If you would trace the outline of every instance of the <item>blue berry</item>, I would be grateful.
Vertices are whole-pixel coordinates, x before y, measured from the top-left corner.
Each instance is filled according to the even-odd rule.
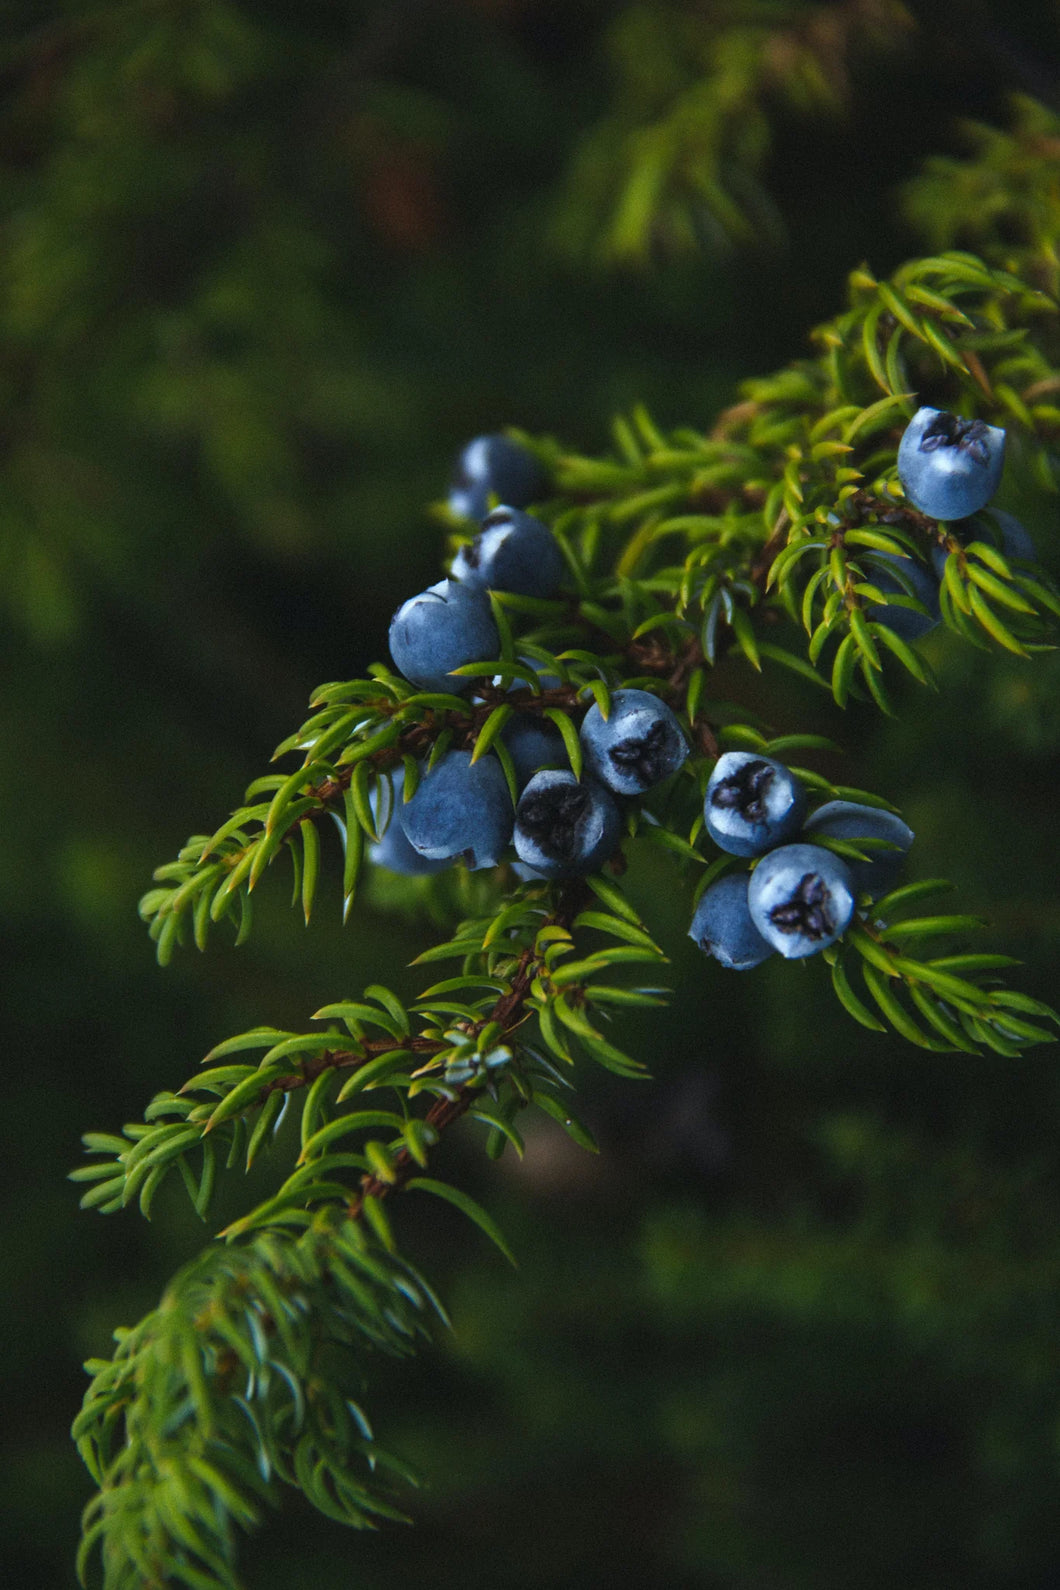
[[[392,659],[403,676],[424,691],[463,694],[471,688],[472,679],[451,675],[450,670],[475,661],[495,658],[500,652],[500,639],[485,592],[445,579],[402,604],[390,624],[389,642]]]
[[[369,856],[372,862],[399,874],[411,876],[432,874],[441,871],[449,864],[447,860],[430,860],[416,851],[408,841],[399,819],[404,783],[404,767],[398,767],[390,774],[394,793],[392,803],[387,802],[385,791],[381,794],[380,783],[373,787],[370,796],[370,803],[373,815],[378,819],[381,808],[389,814],[384,832],[380,840],[369,845]]]
[[[726,873],[705,890],[692,919],[689,935],[707,955],[711,955],[726,969],[744,970],[753,968],[774,953],[773,946],[763,938],[751,919],[748,903],[749,876],[745,873]]]
[[[563,577],[564,558],[550,530],[538,518],[503,504],[483,518],[481,531],[470,544],[460,548],[453,563],[452,576],[468,584],[522,595],[547,598],[554,595]]]
[[[944,521],[966,518],[986,505],[999,488],[1004,458],[1005,430],[929,407],[920,407],[902,436],[898,452],[898,474],[909,501],[923,513]]]
[[[898,848],[868,852],[870,858],[864,862],[844,857],[857,893],[867,893],[875,897],[887,892],[893,886],[914,838],[913,832],[899,816],[884,809],[844,800],[835,800],[824,804],[811,815],[803,828],[807,840],[819,835],[857,842],[862,839],[883,840]]]
[[[786,958],[803,958],[827,948],[844,932],[854,914],[855,888],[849,868],[836,854],[813,844],[798,843],[779,847],[763,858],[752,873],[748,888],[748,902],[751,919],[760,934]]]
[[[677,718],[666,704],[649,692],[637,689],[622,689],[612,693],[610,714],[605,721],[597,703],[592,706],[583,720],[580,735],[586,769],[617,793],[630,796],[639,795],[680,769],[688,757],[688,746]]]
[[[937,625],[940,619],[938,580],[924,565],[907,556],[883,551],[875,551],[861,558],[869,581],[885,594],[917,598],[927,611],[922,613],[910,608],[891,603],[868,605],[867,614],[872,621],[885,624],[900,638],[908,641],[917,640]]]
[[[501,737],[512,758],[518,789],[523,790],[535,773],[546,767],[569,768],[569,757],[561,733],[553,722],[527,714],[518,714],[508,722],[502,732]]]
[[[514,817],[511,799],[504,773],[496,757],[488,754],[472,765],[470,751],[451,751],[444,754],[422,780],[412,798],[397,813],[410,845],[422,856],[432,860],[463,860],[470,871],[498,864],[511,839]]]
[[[707,787],[704,803],[704,815],[708,832],[719,848],[731,854],[746,857],[758,855],[794,837],[801,827],[806,807],[805,791],[800,781],[781,763],[758,753],[735,751],[723,754],[716,764]]]
[[[455,461],[448,501],[452,512],[468,519],[479,521],[488,513],[492,496],[517,508],[523,508],[542,498],[547,486],[545,475],[536,458],[521,446],[502,435],[485,435],[476,438],[462,450]]]
[[[598,869],[614,852],[623,827],[619,807],[610,791],[594,780],[579,782],[571,771],[545,771],[534,774],[521,797],[515,814],[514,845],[520,860],[545,878],[583,875]]]

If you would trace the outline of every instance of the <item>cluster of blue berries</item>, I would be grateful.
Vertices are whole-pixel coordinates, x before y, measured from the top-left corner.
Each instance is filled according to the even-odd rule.
[[[891,888],[914,836],[902,819],[890,811],[847,800],[828,801],[807,817],[806,792],[799,778],[781,763],[761,754],[736,751],[721,755],[709,780],[703,805],[707,831],[722,851],[744,858],[760,858],[750,873],[725,873],[705,890],[693,918],[689,935],[726,969],[749,970],[776,952],[789,959],[808,957],[832,945],[850,924],[860,894],[876,897]],[[823,838],[846,841],[860,849],[865,859],[843,857],[815,841]]]
[[[460,859],[472,870],[496,865],[513,844],[523,877],[561,878],[594,872],[615,852],[623,827],[621,797],[639,796],[681,768],[690,750],[672,709],[648,691],[627,689],[614,692],[606,720],[597,704],[586,713],[579,732],[584,774],[575,778],[561,732],[528,701],[502,731],[520,797],[514,807],[502,764],[492,750],[473,762],[471,750],[448,750],[424,774],[411,798],[384,815],[376,793],[376,818],[383,835],[370,854],[377,863],[405,874],[432,873]],[[504,437],[482,437],[469,444],[458,460],[449,504],[456,512],[481,514],[479,533],[455,557],[451,576],[405,602],[392,619],[389,638],[392,660],[404,677],[427,693],[466,694],[473,679],[451,672],[468,664],[496,659],[501,645],[487,592],[493,590],[544,598],[555,596],[562,581],[565,560],[548,527],[524,509],[544,487],[536,461]],[[403,771],[391,775],[395,797],[403,794]],[[490,510],[489,503],[503,491],[510,500]]]
[[[552,879],[583,875],[599,868],[617,849],[623,826],[622,799],[640,796],[681,769],[690,752],[684,732],[671,709],[651,692],[627,687],[613,692],[608,717],[594,704],[581,723],[582,776],[576,778],[560,730],[541,715],[541,698],[512,697],[518,710],[501,733],[515,774],[516,805],[499,758],[491,751],[474,761],[469,749],[450,749],[434,761],[405,802],[402,769],[392,772],[393,809],[375,814],[382,835],[372,859],[398,873],[431,873],[461,859],[470,869],[495,866],[513,845],[520,877]],[[749,969],[776,952],[791,960],[820,953],[847,931],[861,895],[874,898],[891,888],[914,834],[890,811],[846,800],[829,801],[807,816],[806,791],[797,776],[775,759],[749,752],[729,752],[720,757],[707,787],[703,808],[706,830],[724,852],[752,861],[749,872],[727,872],[706,888],[689,931],[701,948],[729,969]],[[564,556],[549,528],[525,509],[544,494],[546,482],[536,459],[504,436],[483,436],[468,444],[457,460],[449,497],[451,511],[480,525],[474,539],[458,551],[449,576],[403,604],[390,625],[390,650],[403,676],[424,692],[466,695],[474,680],[453,670],[497,658],[501,642],[489,597],[490,590],[537,598],[555,597],[563,581]],[[911,506],[946,525],[959,544],[993,534],[1009,557],[1033,558],[1031,539],[1015,518],[993,511],[993,530],[978,519],[1001,483],[1005,431],[923,406],[903,433],[898,454],[898,475]],[[903,638],[916,639],[939,620],[939,586],[948,552],[940,540],[929,569],[905,556],[875,550],[865,555],[878,591],[898,598],[872,610]],[[830,838],[860,849],[863,860],[819,843]],[[912,596],[922,608],[901,604]]]
[[[1005,454],[1005,431],[979,420],[966,419],[931,407],[920,407],[903,433],[898,452],[898,475],[909,503],[921,512],[948,525],[953,539],[962,544],[975,540],[996,540],[1007,557],[1032,561],[1036,552],[1028,532],[1013,516],[991,509],[993,526],[977,517],[993,498],[1000,484]],[[944,544],[933,547],[931,569],[906,556],[878,550],[865,555],[875,586],[887,596],[898,596],[899,603],[876,604],[870,611],[871,618],[882,621],[903,640],[916,640],[935,626],[940,620],[939,587],[948,553]],[[921,608],[902,605],[902,599],[912,597]]]
[[[517,805],[513,839],[525,876],[552,878],[584,874],[598,869],[614,852],[622,830],[621,798],[641,795],[681,769],[690,752],[677,717],[665,703],[647,691],[631,688],[614,691],[606,720],[596,703],[586,712],[579,734],[583,767],[580,781],[570,769],[537,771],[529,780]]]

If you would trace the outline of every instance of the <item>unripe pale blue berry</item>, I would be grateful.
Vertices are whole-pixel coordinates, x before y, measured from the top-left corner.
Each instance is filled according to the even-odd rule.
[[[746,872],[724,874],[706,889],[695,911],[688,934],[707,955],[711,955],[726,969],[744,970],[753,968],[774,953],[774,947],[762,937],[751,918],[748,901],[749,876]]]
[[[499,636],[486,593],[453,580],[444,580],[405,602],[393,617],[389,633],[390,652],[396,667],[403,676],[424,691],[463,694],[471,688],[472,679],[451,675],[450,670],[475,661],[496,658],[500,650]]]
[[[964,545],[977,540],[998,548],[1006,558],[1033,562],[1037,561],[1037,552],[1033,541],[1025,526],[1013,515],[992,507],[968,519],[951,525],[950,532]],[[936,572],[941,582],[948,554],[945,547],[936,543],[932,550],[932,561]]]
[[[887,892],[894,884],[914,839],[913,831],[896,813],[852,801],[836,800],[821,805],[807,820],[803,832],[807,841],[819,835],[856,842],[863,839],[882,840],[897,848],[867,852],[869,860],[859,861],[844,856],[857,893],[867,893],[875,897]]]
[[[562,735],[554,723],[549,720],[526,714],[518,714],[510,720],[502,731],[501,737],[511,756],[518,788],[523,790],[534,774],[546,767],[569,768],[569,758]]]
[[[453,512],[469,519],[480,520],[488,513],[491,496],[520,509],[544,497],[547,482],[537,459],[523,447],[501,434],[479,436],[465,446],[455,460],[448,501]]]
[[[921,613],[909,608],[891,603],[868,605],[867,614],[873,621],[885,624],[902,639],[909,641],[918,639],[935,627],[940,619],[938,580],[924,565],[909,557],[884,551],[875,551],[861,558],[869,581],[887,595],[912,596],[921,602],[927,612]]]
[[[497,758],[489,753],[473,764],[470,752],[458,750],[446,752],[423,778],[411,800],[399,808],[398,816],[408,841],[419,854],[433,860],[463,860],[470,871],[498,864],[511,839],[514,813],[506,778]]]
[[[554,595],[563,577],[564,567],[563,556],[550,530],[538,518],[507,505],[497,507],[483,519],[481,531],[469,545],[460,548],[453,563],[452,576],[467,584],[528,596],[547,598]]]
[[[961,530],[966,540],[984,539],[990,541],[1000,539],[1000,549],[1006,557],[1033,562],[1037,560],[1037,552],[1032,537],[1024,525],[1013,515],[995,508],[990,508],[983,516],[987,525],[996,525],[996,536],[989,537],[982,535],[982,521],[973,519],[966,529],[962,525]]]
[[[381,809],[386,819],[386,826],[380,840],[369,845],[369,857],[372,862],[399,874],[410,876],[434,874],[442,870],[449,864],[447,860],[431,860],[417,852],[409,842],[400,821],[405,769],[399,765],[390,775],[393,790],[392,801],[387,802],[385,793],[378,784],[371,790],[370,803],[373,814],[378,820]]]

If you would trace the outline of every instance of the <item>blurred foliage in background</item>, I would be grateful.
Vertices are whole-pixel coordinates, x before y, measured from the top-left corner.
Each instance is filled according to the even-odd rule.
[[[662,424],[708,424],[740,379],[800,354],[808,328],[841,307],[846,273],[863,258],[879,273],[923,248],[978,247],[979,233],[1042,252],[1059,194],[1021,177],[1021,151],[1056,147],[1060,10],[1055,3],[755,0],[257,0],[10,0],[0,27],[0,713],[5,1056],[3,1580],[23,1590],[68,1586],[86,1478],[66,1433],[83,1388],[80,1361],[153,1304],[163,1281],[203,1240],[178,1196],[160,1199],[153,1222],[79,1214],[66,1175],[85,1127],[130,1117],[221,1037],[262,1021],[292,1027],[337,990],[394,974],[422,946],[424,926],[376,903],[346,930],[322,915],[304,935],[268,888],[253,943],[159,971],[134,907],[154,865],[233,806],[321,679],[353,677],[382,652],[392,609],[437,575],[443,531],[430,512],[461,442],[509,423],[599,449],[614,411],[644,398]],[[669,878],[642,876],[638,898],[673,959],[680,996],[665,1019],[631,1023],[629,1048],[653,1064],[651,1091],[594,1074],[583,1102],[605,1150],[598,1162],[542,1131],[521,1167],[488,1172],[455,1141],[463,1181],[498,1213],[523,1266],[517,1275],[446,1210],[394,1211],[404,1248],[452,1303],[456,1330],[411,1366],[380,1363],[374,1403],[381,1438],[431,1477],[414,1505],[419,1528],[352,1537],[296,1501],[253,1542],[243,1565],[252,1590],[428,1581],[439,1586],[700,1585],[734,1590],[1045,1589],[1060,1576],[1055,1524],[1060,1473],[1060,1083],[1050,1049],[1015,1060],[928,1055],[855,1028],[808,968],[768,965],[745,981],[697,955]],[[806,700],[785,683],[749,703],[777,724],[834,735],[849,747],[842,775],[899,801],[916,831],[919,871],[952,876],[1048,999],[1060,943],[1056,822],[1060,667],[976,654],[938,631],[927,646],[942,687],[895,722]],[[1042,560],[1058,572],[1057,526],[1033,525]]]

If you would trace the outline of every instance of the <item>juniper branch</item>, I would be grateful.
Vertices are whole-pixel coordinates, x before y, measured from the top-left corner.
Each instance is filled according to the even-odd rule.
[[[541,963],[533,947],[527,947],[522,952],[508,991],[499,998],[481,1027],[496,1026],[500,1040],[510,1037],[527,1019],[526,1003],[537,971]],[[389,1181],[372,1175],[362,1178],[360,1190],[348,1207],[351,1218],[358,1218],[362,1215],[366,1198],[381,1198],[401,1188],[415,1172],[417,1166],[410,1149],[401,1149],[391,1164],[393,1173]],[[425,1118],[426,1124],[439,1133],[464,1116],[487,1084],[463,1084],[453,1098],[440,1097],[430,1107]],[[565,897],[544,925],[569,929],[589,893],[585,886],[577,881],[563,891]]]

